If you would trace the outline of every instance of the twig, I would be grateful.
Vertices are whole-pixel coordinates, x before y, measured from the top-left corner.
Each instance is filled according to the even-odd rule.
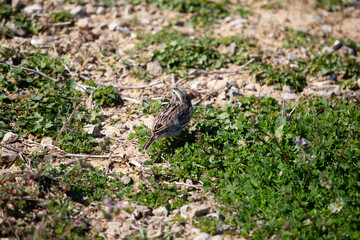
[[[0,65],[5,65],[3,66],[7,65],[15,68],[21,68],[19,69],[28,71],[33,72],[40,75],[53,81],[57,81],[57,80],[51,77],[40,71],[25,67],[17,66],[10,64],[2,62],[0,62]]]
[[[76,224],[85,217],[92,212],[96,210],[96,208],[91,208],[89,209],[81,216],[76,219],[71,225],[58,239],[59,240],[63,239]]]
[[[74,74],[70,71],[70,70],[65,63],[62,63],[62,64],[67,71],[68,71],[71,76]],[[55,43],[52,44],[52,45],[55,52],[58,58],[60,59],[59,55],[55,46]],[[54,24],[58,24],[60,23],[56,23]],[[69,23],[71,23],[70,21]]]
[[[341,154],[339,155],[340,157],[340,161],[339,161],[337,166],[336,169],[336,171],[339,167],[341,162],[341,159],[343,159],[343,155],[347,144],[350,138],[351,138],[352,133],[351,131],[348,135],[348,136],[342,150]],[[351,167],[348,161],[344,158],[347,163],[349,165],[350,169]]]
[[[174,184],[179,185],[181,185],[194,188],[198,189],[202,189],[202,185],[196,185],[183,183],[177,182],[170,183],[170,182],[163,181],[163,183],[170,185]]]
[[[108,158],[111,156],[109,155],[93,155],[77,154],[72,154],[66,153],[68,154],[53,154],[54,157],[73,157],[82,158],[80,157],[89,158]],[[125,156],[122,154],[118,155],[111,155],[112,158],[116,158],[118,157],[122,158]]]
[[[127,97],[122,97],[122,99],[128,101],[132,102],[136,104],[141,104],[141,101],[131,98]]]
[[[202,74],[206,75],[217,74],[229,74],[236,73],[241,70],[245,67],[247,66],[255,60],[254,58],[251,58],[248,62],[238,68],[228,71],[207,71],[195,69],[189,71],[186,77],[183,78],[175,84],[175,87],[184,81],[188,76],[193,75],[198,75]]]
[[[15,148],[10,147],[2,144],[0,144],[0,146],[12,151],[19,153],[21,153],[21,151]]]
[[[163,83],[163,80],[161,80],[159,81],[145,85],[137,86],[119,86],[113,88],[126,89],[140,89],[150,87]]]
[[[60,26],[69,25],[73,22],[67,21],[69,22],[65,22],[53,23],[49,23],[50,26]]]
[[[93,96],[94,92],[100,88],[100,86],[99,86],[95,88],[91,93],[89,97],[90,99],[89,109],[91,109],[92,111],[93,107]]]

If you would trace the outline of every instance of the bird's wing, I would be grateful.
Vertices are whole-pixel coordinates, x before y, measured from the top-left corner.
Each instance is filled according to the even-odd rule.
[[[174,114],[174,110],[178,108],[178,103],[172,102],[171,102],[164,106],[164,107],[156,118],[154,123],[153,130],[153,134],[155,134],[161,132],[166,131],[170,128],[174,126],[175,121],[179,121],[177,118],[176,114]]]

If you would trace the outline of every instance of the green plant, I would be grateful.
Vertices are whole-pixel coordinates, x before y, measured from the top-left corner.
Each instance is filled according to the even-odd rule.
[[[93,98],[98,106],[114,106],[122,103],[122,100],[117,91],[113,86],[103,87],[103,86],[99,88],[95,90],[95,91],[93,94]]]
[[[38,23],[33,19],[34,20],[28,20],[25,15],[21,14],[20,9],[16,9],[14,10],[7,4],[1,1],[0,6],[0,22],[1,22],[5,23],[0,25],[0,39],[5,38],[11,38],[15,35],[18,35],[18,31],[14,31],[7,26],[4,24],[9,23],[13,23],[14,24],[16,29],[20,31],[25,31],[25,35],[34,35],[38,33],[38,31],[42,29],[42,25]]]
[[[67,22],[71,21],[74,17],[74,14],[72,14],[68,12],[53,12],[50,14],[53,22],[56,23],[63,22]]]
[[[290,117],[289,112],[295,107],[295,103],[286,106],[286,110],[273,99],[244,98],[239,102],[228,102],[225,109],[203,106],[198,107],[194,113],[192,131],[187,130],[182,132],[180,137],[187,141],[168,140],[156,142],[148,152],[153,162],[167,161],[172,167],[168,169],[155,168],[157,183],[163,180],[184,181],[189,178],[195,183],[203,182],[203,190],[213,192],[217,200],[224,205],[222,212],[231,216],[228,219],[237,232],[246,237],[251,232],[254,239],[270,238],[273,234],[285,238],[357,238],[360,233],[357,227],[359,223],[359,208],[357,182],[359,175],[360,142],[358,141],[359,135],[360,117],[358,104],[343,100],[308,99],[300,102]],[[135,129],[141,147],[146,138],[147,132],[144,126]],[[326,186],[324,178],[320,177],[320,173],[326,174],[326,178],[331,182],[331,191]]]

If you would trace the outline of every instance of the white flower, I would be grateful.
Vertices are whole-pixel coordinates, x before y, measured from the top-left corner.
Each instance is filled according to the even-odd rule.
[[[341,198],[337,199],[336,199],[335,203],[330,204],[329,208],[332,213],[340,212],[342,209],[344,205],[343,199]]]

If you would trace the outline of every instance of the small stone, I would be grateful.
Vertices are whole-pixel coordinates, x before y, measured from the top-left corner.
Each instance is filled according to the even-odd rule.
[[[226,225],[221,225],[216,228],[216,232],[217,234],[221,234],[225,231],[226,231],[230,230],[230,226]]]
[[[242,95],[238,88],[234,86],[232,86],[229,91],[228,94],[230,98],[231,99],[237,97],[241,97]]]
[[[114,31],[118,26],[119,25],[115,22],[111,22],[113,23],[108,24],[108,28],[110,31]]]
[[[206,215],[206,217],[211,218],[212,218],[223,221],[225,220],[225,216],[219,213],[210,213]]]
[[[291,53],[288,53],[287,58],[288,56],[288,60],[293,62],[294,61],[298,58],[297,57]]]
[[[36,46],[43,45],[45,42],[43,38],[34,38],[36,39],[31,39],[30,41],[31,45]]]
[[[83,7],[78,5],[79,6],[74,7],[70,12],[72,14],[78,17],[85,17],[86,15],[86,13]]]
[[[181,215],[186,218],[192,218],[197,217],[204,216],[208,214],[211,208],[210,206],[198,205],[193,204],[189,204],[181,207],[180,210]]]
[[[246,90],[253,91],[257,91],[255,85],[253,84],[247,84],[244,89]]]
[[[4,136],[2,141],[4,144],[8,144],[13,143],[17,140],[19,136],[16,134],[11,132],[7,132]]]
[[[195,81],[191,81],[189,84],[190,89],[194,90],[202,88],[206,85],[206,82],[199,80],[193,80]]]
[[[11,2],[11,6],[13,9],[20,8],[21,8],[22,4],[22,1],[24,0],[12,0]]]
[[[118,222],[108,222],[107,226],[107,230],[106,231],[107,235],[115,238],[120,236],[120,232],[119,230],[121,226],[122,225]]]
[[[297,94],[293,93],[285,93],[281,95],[282,99],[285,101],[293,100],[297,100],[299,97]]]
[[[51,137],[46,137],[41,140],[41,144],[48,145],[53,145],[54,141]]]
[[[147,232],[147,237],[152,239],[157,238],[159,238],[164,235],[164,232],[165,226],[162,220],[158,218],[154,217],[147,222],[148,223]]]
[[[221,235],[214,235],[216,236],[212,236],[211,239],[212,240],[222,240],[225,238]]]
[[[163,70],[159,62],[148,62],[146,66],[146,69],[150,74],[157,75],[163,74],[162,73]]]
[[[226,100],[227,99],[226,92],[225,91],[221,91],[218,96],[217,98],[220,100]]]
[[[330,91],[331,92],[327,91],[316,91],[318,92],[314,92],[314,95],[321,97],[327,98],[331,98],[337,95],[334,93],[336,92]]]
[[[144,217],[152,215],[151,214],[151,210],[146,206],[144,206],[138,205],[134,211],[133,214],[136,220],[137,218],[137,220]]]
[[[227,85],[227,82],[223,80],[212,80],[207,83],[207,88],[209,88],[210,90],[214,90],[218,91],[221,90],[225,90]]]
[[[324,54],[331,55],[334,51],[334,49],[330,47],[326,46],[324,48],[323,46],[322,53]]]
[[[167,217],[168,215],[168,211],[166,207],[159,207],[153,210],[153,214],[158,217]]]
[[[172,226],[171,229],[171,233],[176,234],[182,234],[184,231],[184,227],[180,225],[174,225],[176,226]]]
[[[201,233],[195,237],[194,238],[193,240],[210,240],[211,239],[211,235],[210,235],[206,233]]]
[[[16,159],[18,155],[16,152],[6,149],[2,150],[4,151],[0,151],[0,166],[4,166],[4,165],[8,167],[12,165]]]
[[[117,30],[123,33],[130,33],[130,29],[127,27],[125,27],[117,26],[116,29]]]
[[[326,75],[326,79],[336,82],[337,80],[336,75]]]
[[[355,50],[352,48],[347,46],[343,46],[341,49],[345,52],[345,54],[353,56],[357,55],[356,54]]]
[[[294,92],[292,88],[290,86],[287,85],[283,86],[283,90],[282,88],[283,93],[293,93]]]
[[[85,5],[85,11],[87,15],[88,13],[88,15],[96,13],[97,9],[92,5],[94,4],[89,3]]]
[[[98,8],[96,12],[97,15],[102,14],[105,12],[105,8],[101,6],[99,7]]]
[[[36,13],[41,13],[43,9],[44,8],[40,5],[34,4],[36,5],[31,5],[24,8],[23,11],[24,12],[28,15],[30,15]]]
[[[101,136],[101,134],[99,128],[95,125],[88,125],[84,126],[83,130],[89,134],[95,137],[97,137]]]
[[[89,24],[89,19],[87,18],[81,18],[76,22],[76,26],[80,27],[81,28],[87,28]]]
[[[127,176],[123,176],[121,179],[121,180],[125,186],[128,186],[132,184],[133,183],[133,179],[131,177]]]
[[[330,26],[326,24],[324,24],[321,29],[322,31],[330,33],[333,31],[333,28]]]
[[[203,199],[202,198],[197,192],[194,192],[192,198],[191,198],[193,202],[199,202]]]
[[[342,47],[342,43],[338,40],[335,40],[334,45],[333,43],[332,49],[335,51],[341,48]]]

